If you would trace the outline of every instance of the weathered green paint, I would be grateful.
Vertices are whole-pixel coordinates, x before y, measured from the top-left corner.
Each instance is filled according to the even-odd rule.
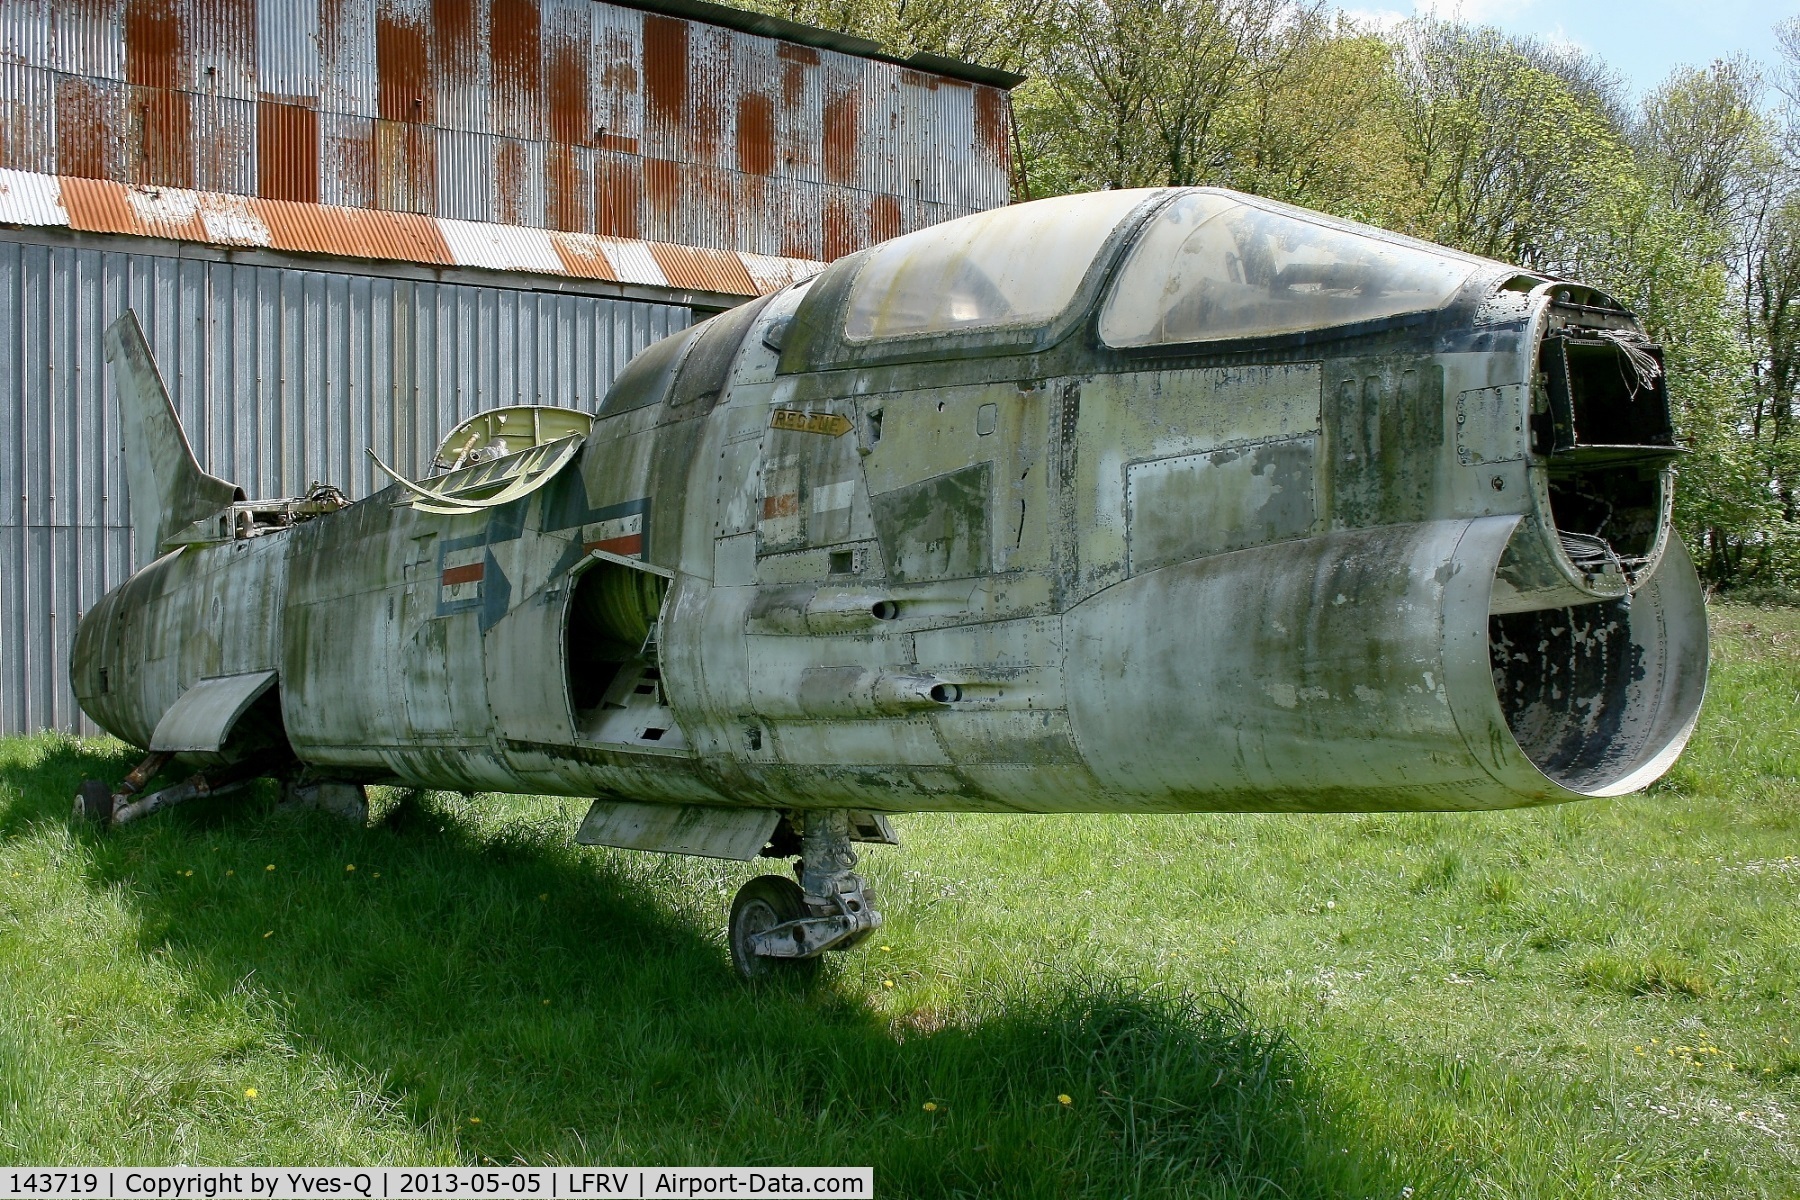
[[[1639,787],[1667,767],[1691,728],[1706,658],[1692,567],[1667,529],[1667,447],[1649,446],[1638,466],[1638,546],[1624,570],[1570,559],[1552,497],[1574,512],[1568,480],[1598,467],[1534,444],[1537,347],[1565,325],[1631,331],[1636,322],[1588,292],[1547,280],[1520,294],[1514,267],[1482,264],[1447,307],[1368,328],[1310,331],[1259,341],[1111,350],[1093,321],[1118,256],[1167,196],[1150,193],[1090,266],[1071,309],[1039,327],[851,344],[839,328],[861,259],[652,347],[620,377],[573,461],[528,496],[470,515],[424,512],[398,487],[274,533],[179,549],[141,572],[84,618],[71,668],[78,697],[98,723],[141,745],[180,697],[205,677],[274,670],[281,737],[315,777],[694,806],[676,825],[719,806],[773,809],[1115,810],[1489,808]],[[1538,658],[1516,651],[1538,623],[1570,608],[1607,655],[1552,640]],[[1575,691],[1526,683],[1564,671]]]

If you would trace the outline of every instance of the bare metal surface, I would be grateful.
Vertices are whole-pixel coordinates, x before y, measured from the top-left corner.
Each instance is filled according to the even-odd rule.
[[[180,699],[161,718],[151,739],[151,750],[165,752],[217,752],[225,745],[233,725],[249,706],[275,683],[274,671],[260,671],[238,675],[204,679],[185,691]]]
[[[758,857],[774,830],[780,815],[772,810],[710,808],[698,806],[662,806],[603,799],[595,800],[577,832],[577,843],[747,861]]]

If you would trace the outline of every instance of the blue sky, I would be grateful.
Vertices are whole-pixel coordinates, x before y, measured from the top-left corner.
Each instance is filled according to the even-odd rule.
[[[1556,0],[1336,0],[1343,11],[1391,22],[1430,8],[1447,17],[1458,10],[1466,21],[1497,26],[1509,32],[1574,43],[1597,54],[1623,75],[1634,95],[1655,86],[1675,65],[1703,65],[1713,59],[1743,52],[1766,64],[1775,61],[1772,28],[1778,21],[1800,14],[1800,0],[1588,0],[1584,3]]]

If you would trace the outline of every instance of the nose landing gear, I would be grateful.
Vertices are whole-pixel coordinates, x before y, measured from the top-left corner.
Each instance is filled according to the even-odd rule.
[[[752,981],[784,974],[797,979],[817,974],[820,955],[829,950],[845,950],[859,943],[883,923],[870,886],[853,870],[859,860],[852,846],[851,815],[842,809],[806,813],[801,837],[800,884],[780,876],[760,876],[744,884],[733,901],[728,935],[733,963],[741,977]]]

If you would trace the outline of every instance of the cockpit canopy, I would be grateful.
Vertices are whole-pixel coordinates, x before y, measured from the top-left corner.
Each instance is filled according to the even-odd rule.
[[[950,352],[1043,349],[1098,306],[1100,339],[1116,349],[1207,343],[1348,326],[1440,309],[1483,267],[1505,267],[1434,245],[1223,189],[1193,188],[1106,191],[1053,198],[984,212],[902,236],[835,264],[808,297],[802,355],[814,366],[883,361]],[[800,369],[799,355],[784,359],[783,370]]]

